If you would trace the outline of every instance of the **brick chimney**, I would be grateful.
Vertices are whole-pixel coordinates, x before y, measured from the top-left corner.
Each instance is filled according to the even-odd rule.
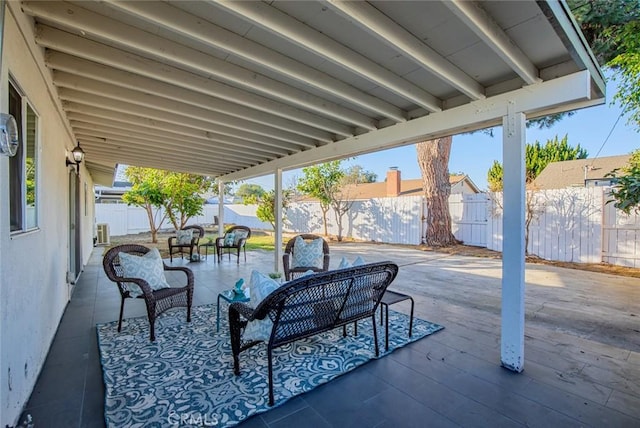
[[[399,195],[401,191],[401,173],[398,167],[392,167],[387,171],[386,182],[386,190],[387,196],[392,196],[394,197]]]

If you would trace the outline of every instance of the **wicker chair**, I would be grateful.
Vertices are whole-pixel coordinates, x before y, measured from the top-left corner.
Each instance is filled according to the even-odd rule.
[[[190,243],[184,244],[177,244],[177,237],[173,236],[168,239],[169,253],[171,262],[173,261],[172,256],[177,253],[180,253],[181,257],[184,257],[184,252],[187,248],[189,251],[189,260],[193,260],[192,259],[194,248],[197,250],[199,243],[199,239],[205,236],[205,231],[203,227],[196,225],[191,225],[183,228],[180,230],[193,230],[193,236]]]
[[[240,251],[244,250],[244,258],[246,263],[246,241],[251,237],[251,229],[246,226],[238,225],[230,228],[226,231],[224,236],[216,239],[216,250],[218,261],[221,261],[225,249],[226,249],[230,260],[230,256],[234,251],[237,258],[237,263],[239,264]],[[236,239],[230,244],[225,243],[226,238],[232,233],[237,233],[238,231],[242,231],[247,234],[244,238]]]
[[[141,257],[151,249],[141,245],[128,244],[114,247],[108,250],[103,259],[103,268],[108,278],[117,284],[121,297],[121,303],[118,327],[118,332],[121,331],[124,305],[126,298],[133,298],[124,283],[136,283],[144,293],[138,297],[145,300],[150,327],[150,340],[155,341],[155,321],[158,315],[168,309],[175,307],[187,307],[187,322],[191,322],[191,308],[193,299],[194,279],[192,271],[185,267],[175,267],[164,265],[164,271],[181,271],[186,274],[187,284],[181,287],[166,288],[154,291],[145,280],[137,278],[124,278],[119,259],[119,253],[123,252]]]
[[[294,237],[287,242],[283,256],[283,267],[285,275],[285,279],[289,281],[309,270],[313,270],[315,272],[323,272],[329,270],[330,256],[328,243],[323,239],[323,268],[311,267],[291,267],[291,260],[295,251],[295,239],[299,236],[306,241],[311,241],[319,238],[322,239],[321,237],[313,234],[302,234]]]

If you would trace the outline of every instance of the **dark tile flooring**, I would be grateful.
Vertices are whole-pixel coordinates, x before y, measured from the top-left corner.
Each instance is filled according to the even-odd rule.
[[[579,426],[640,427],[640,391],[631,385],[640,377],[640,360],[637,353],[622,349],[620,358],[613,357],[615,350],[533,324],[527,330],[527,351],[531,356],[523,373],[516,374],[499,367],[499,317],[494,309],[461,306],[443,298],[430,297],[443,288],[436,275],[442,275],[442,262],[419,251],[397,254],[404,266],[394,288],[413,294],[416,299],[416,316],[445,325],[445,330],[401,349],[382,359],[373,361],[352,372],[263,414],[255,416],[243,423],[242,427],[493,427],[520,426],[566,427]],[[23,413],[31,415],[36,428],[104,427],[104,389],[98,351],[95,324],[118,319],[119,297],[115,286],[106,279],[101,266],[101,249],[97,248],[81,276],[62,319],[37,383]],[[230,286],[237,277],[247,275],[251,269],[273,265],[273,253],[251,252],[247,263],[224,260],[219,264],[211,258],[205,262],[190,264],[196,276],[195,305],[214,303],[218,292]],[[127,302],[125,317],[145,315],[142,301]],[[591,365],[612,373],[600,377],[575,375]],[[339,261],[342,254],[351,259],[362,252],[349,253],[351,246],[343,250],[332,250],[332,257]],[[574,355],[560,352],[568,346],[579,346],[583,354]],[[622,364],[628,385],[615,389],[622,381],[617,377]],[[377,245],[376,252],[366,253],[369,260],[386,256]],[[415,284],[436,283],[438,288],[419,288]],[[452,293],[472,293],[449,285]],[[450,259],[472,268],[472,263],[467,260]],[[403,302],[393,308],[409,312]],[[481,289],[476,278],[474,286]]]

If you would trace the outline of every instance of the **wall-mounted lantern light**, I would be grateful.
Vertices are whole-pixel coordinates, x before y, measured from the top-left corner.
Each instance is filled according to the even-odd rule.
[[[73,160],[71,160],[67,157],[65,161],[66,162],[66,166],[74,165],[76,166],[76,170],[79,174],[79,164],[83,161],[85,154],[78,141],[76,146],[71,152],[71,153]]]

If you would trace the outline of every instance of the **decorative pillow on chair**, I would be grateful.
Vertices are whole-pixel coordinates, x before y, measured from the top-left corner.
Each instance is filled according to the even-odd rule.
[[[228,232],[230,233],[226,233],[224,237],[224,245],[227,246],[233,246],[235,241],[235,233],[233,232]]]
[[[270,293],[279,288],[281,284],[266,275],[254,270],[251,274],[250,285],[250,298],[251,306],[256,308],[260,302],[266,298]],[[243,336],[243,340],[249,341],[256,340],[268,341],[269,340],[273,324],[267,315],[264,320],[255,320],[247,323]]]
[[[240,229],[234,232],[235,234],[234,238],[233,245],[236,246],[238,245],[240,240],[243,239],[247,238],[248,234],[248,231]]]
[[[362,257],[358,256],[352,263],[349,263],[346,258],[347,257],[342,257],[342,258],[338,267],[338,269],[343,269],[358,266],[364,265],[365,263],[364,259]]]
[[[166,280],[164,273],[164,265],[158,249],[153,247],[148,253],[143,256],[132,255],[124,252],[119,252],[119,258],[123,271],[123,276],[129,278],[137,278],[144,279],[153,290],[157,290],[170,287]],[[137,284],[131,283],[127,283],[127,287],[132,297],[137,297],[143,294]]]
[[[190,245],[193,237],[193,229],[189,229],[187,230],[180,230],[176,231],[177,243],[179,245]]]
[[[303,238],[299,236],[295,239],[293,255],[291,265],[292,268],[303,267],[314,267],[319,269],[323,269],[323,260],[324,256],[323,249],[323,239],[319,238],[315,239],[308,243]]]

